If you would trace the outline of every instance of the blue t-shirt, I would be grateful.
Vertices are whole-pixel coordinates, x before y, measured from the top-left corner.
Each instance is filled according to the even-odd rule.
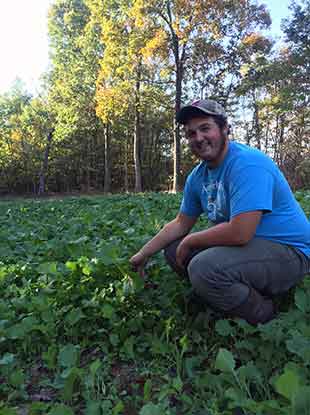
[[[214,169],[209,169],[206,161],[202,162],[192,170],[186,181],[180,212],[192,217],[197,217],[204,212],[210,221],[216,224],[223,222],[227,222],[236,215],[247,212],[261,210],[263,211],[262,218],[256,230],[255,237],[261,238],[295,247],[310,257],[310,223],[299,204],[296,200],[285,178],[277,166],[270,158],[260,151],[230,140],[228,151],[221,165]]]

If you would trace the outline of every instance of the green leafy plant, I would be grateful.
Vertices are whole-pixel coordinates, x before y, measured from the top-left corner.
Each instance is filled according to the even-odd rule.
[[[5,219],[0,224],[0,284],[2,293],[0,307],[0,414],[16,414],[26,409],[30,415],[50,414],[122,415],[128,413],[139,415],[199,415],[231,415],[232,411],[241,408],[249,415],[301,415],[309,413],[310,317],[310,285],[308,277],[289,293],[277,319],[263,326],[253,327],[240,320],[215,320],[208,311],[202,312],[193,320],[186,311],[186,298],[190,287],[187,281],[181,281],[169,269],[160,255],[155,256],[149,264],[145,281],[130,269],[128,258],[165,223],[177,213],[181,195],[163,194],[142,194],[35,201],[29,200],[0,203],[0,217]],[[299,192],[298,197],[303,207],[309,211],[310,192]],[[207,226],[202,221],[196,228]]]

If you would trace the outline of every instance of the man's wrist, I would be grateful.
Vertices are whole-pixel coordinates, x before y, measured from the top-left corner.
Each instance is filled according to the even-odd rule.
[[[183,242],[184,241],[189,248],[195,248],[195,233],[192,233],[188,235],[184,238]]]
[[[149,258],[150,255],[145,252],[145,251],[142,247],[141,250],[138,251],[138,254],[142,256],[145,260]]]

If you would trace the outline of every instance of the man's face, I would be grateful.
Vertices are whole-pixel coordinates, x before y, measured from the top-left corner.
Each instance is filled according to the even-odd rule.
[[[220,164],[226,154],[228,138],[227,135],[227,127],[220,129],[218,125],[215,122],[213,116],[201,116],[203,117],[193,118],[188,121],[185,126],[185,134],[192,152],[196,156],[201,159],[209,162],[210,167],[215,167]]]

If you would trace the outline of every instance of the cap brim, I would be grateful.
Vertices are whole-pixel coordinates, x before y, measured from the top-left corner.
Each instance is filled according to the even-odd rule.
[[[191,117],[202,115],[200,116],[207,115],[216,115],[216,114],[194,106],[185,106],[177,113],[176,117],[176,121],[181,124],[185,124]]]

